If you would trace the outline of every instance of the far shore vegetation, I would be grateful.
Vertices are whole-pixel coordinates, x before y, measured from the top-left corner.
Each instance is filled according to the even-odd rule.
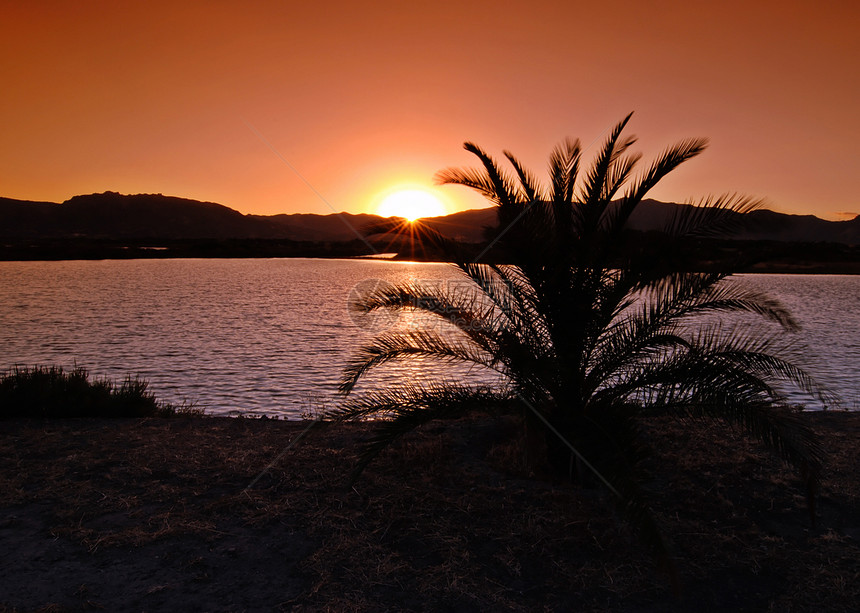
[[[159,401],[148,389],[148,382],[137,377],[127,377],[120,385],[107,378],[91,379],[86,369],[77,366],[68,373],[58,366],[34,366],[30,367],[17,367],[3,374],[0,380],[0,418],[118,418],[169,417],[202,415],[202,411],[190,405],[175,405]]]
[[[439,262],[449,262],[449,255],[429,241],[402,240],[389,234],[382,238],[369,237],[365,240],[313,242],[282,239],[105,239],[82,237],[44,238],[0,238],[0,261],[122,260],[203,258],[210,259],[259,258],[304,258],[337,259],[365,258],[382,253],[396,252],[395,260]],[[734,256],[738,262],[737,273],[828,274],[860,274],[860,245],[831,242],[804,242],[781,240],[734,240],[725,237],[703,238],[697,241],[689,256],[688,267],[703,270],[709,269],[713,261]],[[478,243],[464,243],[460,248],[483,262],[489,262],[500,254],[487,251],[488,241]],[[631,244],[653,242],[655,232],[627,230]]]

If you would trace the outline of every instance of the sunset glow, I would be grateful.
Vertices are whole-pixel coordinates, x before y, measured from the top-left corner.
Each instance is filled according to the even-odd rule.
[[[500,156],[506,148],[539,173],[552,146],[567,136],[582,138],[586,159],[619,118],[634,110],[631,132],[640,137],[635,149],[654,153],[685,137],[710,137],[710,150],[648,195],[673,202],[729,191],[765,198],[773,209],[843,219],[860,211],[855,137],[860,133],[860,80],[855,78],[860,48],[857,4],[792,2],[646,3],[623,0],[614,3],[540,2],[524,6],[439,0],[430,5],[404,3],[175,2],[4,2],[0,24],[1,117],[8,118],[0,132],[0,197],[58,202],[92,192],[159,193],[220,203],[248,214],[374,212],[379,186],[401,180],[430,182],[438,170],[473,162],[460,146],[471,140]],[[486,201],[462,188],[444,187],[448,212],[486,206]]]
[[[425,217],[435,217],[447,214],[446,207],[438,198],[426,191],[414,189],[396,191],[384,198],[377,208],[376,213],[385,217],[395,216],[404,218],[410,221]]]

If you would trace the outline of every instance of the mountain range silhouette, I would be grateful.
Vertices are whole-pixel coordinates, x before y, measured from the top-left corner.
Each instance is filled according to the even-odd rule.
[[[358,239],[363,228],[382,219],[377,215],[341,213],[324,215],[299,213],[295,214],[259,215],[245,214],[220,204],[158,194],[124,195],[110,191],[96,194],[74,196],[62,203],[40,202],[0,198],[0,238],[9,239],[172,239],[276,239],[310,242],[338,242]],[[789,215],[766,210],[750,213],[737,238],[742,240],[840,243],[848,245],[860,245],[860,215],[849,221],[827,221],[811,215]],[[469,210],[440,217],[426,218],[421,221],[450,237],[479,244],[484,238],[484,228],[496,224],[495,208]],[[685,205],[645,200],[631,219],[632,229],[645,231],[660,230],[676,208]]]

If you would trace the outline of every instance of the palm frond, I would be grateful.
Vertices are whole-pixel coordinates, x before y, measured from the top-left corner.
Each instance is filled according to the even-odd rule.
[[[620,158],[610,166],[606,177],[604,191],[601,198],[610,202],[615,195],[628,180],[632,174],[636,165],[641,158],[641,154],[632,154]]]
[[[663,178],[680,165],[702,153],[707,148],[708,140],[695,138],[682,141],[670,147],[659,156],[651,165],[646,172],[629,186],[616,206],[611,211],[604,227],[611,228],[611,234],[614,240],[626,227],[630,217],[650,190]]]
[[[787,331],[797,331],[801,327],[781,302],[761,292],[744,287],[728,278],[726,273],[719,272],[709,273],[684,273],[671,274],[649,288],[645,292],[652,319],[664,321],[670,318],[678,320],[710,313],[751,313],[778,324]]]
[[[796,365],[804,347],[798,342],[787,341],[782,334],[764,334],[758,327],[734,326],[727,333],[719,325],[712,327],[701,327],[690,344],[695,350],[720,367],[730,371],[747,374],[769,381],[779,381],[791,384],[795,388],[817,398],[824,404],[834,403],[835,398],[831,392],[822,386],[802,368]]]
[[[638,204],[657,183],[683,163],[699,155],[707,148],[709,141],[703,138],[690,138],[682,141],[670,147],[657,158],[643,175],[627,191],[623,200],[626,207],[622,207],[622,215],[626,213],[627,208]]]
[[[493,304],[487,303],[477,291],[454,290],[423,283],[403,283],[395,285],[380,285],[350,304],[350,308],[359,313],[368,313],[377,309],[407,310],[418,311],[434,316],[456,328],[480,348],[488,352],[494,352],[497,346],[495,339],[505,321],[499,321],[499,313],[495,313]]]
[[[709,197],[675,209],[664,230],[670,237],[695,237],[699,238],[728,236],[736,232],[744,224],[744,216],[753,211],[761,209],[764,205],[764,200],[729,193],[715,198]]]
[[[406,332],[393,331],[377,335],[371,342],[361,347],[344,369],[339,389],[341,394],[349,394],[358,382],[370,369],[395,360],[429,358],[441,363],[464,363],[477,365],[493,370],[498,370],[498,361],[490,354],[466,343],[454,341],[432,330],[414,330]]]
[[[580,140],[567,138],[552,150],[549,160],[549,171],[551,182],[551,194],[547,194],[543,197],[555,203],[571,203],[572,201],[578,175],[582,150]]]
[[[497,198],[501,207],[513,205],[516,201],[515,195],[516,191],[511,180],[500,168],[493,158],[475,144],[467,141],[464,145],[464,149],[477,156],[483,165],[487,176],[492,184]]]
[[[509,151],[504,151],[503,153],[513,167],[519,179],[520,191],[520,200],[527,202],[532,202],[540,199],[539,193],[540,189],[539,183],[531,171],[523,167],[520,161]]]
[[[536,304],[534,289],[517,268],[501,265],[479,264],[465,264],[460,268],[470,278],[506,319],[510,327],[532,344],[546,343],[546,329]]]
[[[633,137],[620,141],[621,134],[632,116],[631,112],[620,122],[615,126],[606,140],[603,147],[587,172],[586,181],[580,194],[583,231],[596,228],[598,221],[610,203],[600,197],[606,192],[607,177],[615,160],[636,141]]]
[[[485,173],[472,169],[450,168],[437,172],[434,178],[436,183],[441,185],[448,184],[461,185],[475,190],[491,202],[497,205],[502,204],[502,198],[493,182],[487,177]]]

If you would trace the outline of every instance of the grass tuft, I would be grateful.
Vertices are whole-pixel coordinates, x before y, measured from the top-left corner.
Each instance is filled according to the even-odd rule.
[[[0,377],[0,418],[66,418],[89,417],[165,417],[202,415],[202,410],[189,405],[176,406],[168,403],[159,402],[148,389],[148,382],[137,377],[128,376],[119,386],[107,378],[90,380],[88,370],[76,366],[70,373],[57,366],[34,366],[30,367],[15,367]]]

